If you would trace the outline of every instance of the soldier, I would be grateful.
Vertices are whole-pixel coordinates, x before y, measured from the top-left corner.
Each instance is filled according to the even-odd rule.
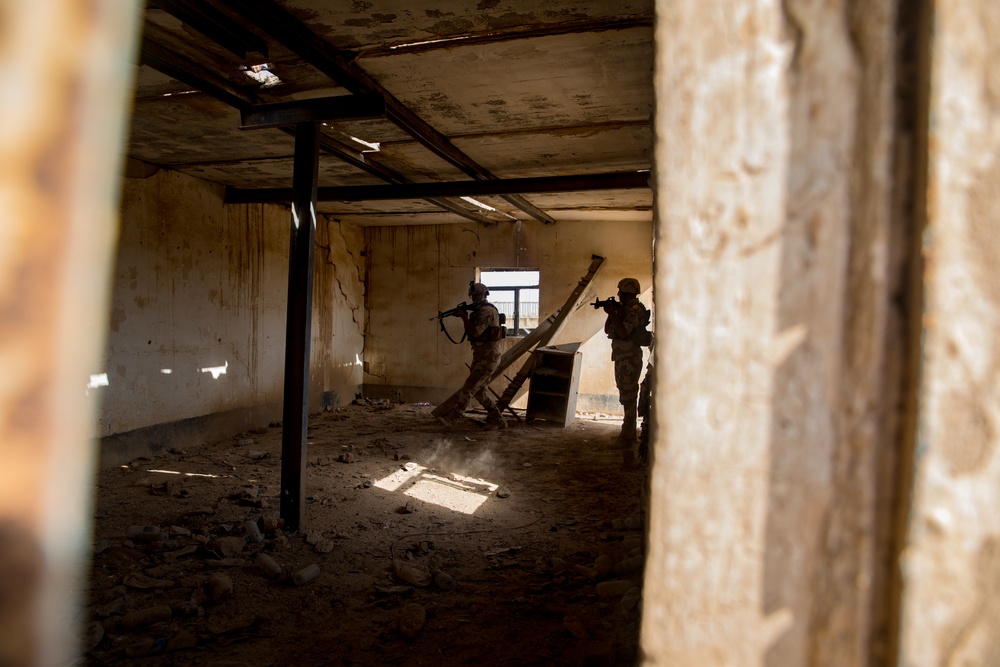
[[[650,344],[650,333],[645,329],[649,321],[649,312],[637,298],[641,288],[637,279],[624,277],[618,284],[619,303],[607,303],[603,308],[607,315],[604,329],[611,341],[615,378],[619,393],[619,398],[624,410],[624,418],[621,433],[616,439],[622,447],[631,447],[636,444],[637,404],[643,357],[642,346]]]
[[[452,426],[467,408],[473,397],[487,410],[486,428],[490,430],[508,427],[504,417],[488,393],[488,386],[493,373],[499,365],[501,355],[499,343],[504,333],[497,308],[487,301],[488,289],[483,283],[470,283],[468,295],[472,300],[471,315],[459,306],[453,315],[462,318],[466,334],[472,347],[473,357],[469,375],[457,396],[457,402],[453,408],[438,419],[448,426]]]

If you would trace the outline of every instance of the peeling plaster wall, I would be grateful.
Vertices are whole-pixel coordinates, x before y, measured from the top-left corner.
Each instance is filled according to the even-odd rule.
[[[582,342],[583,363],[577,408],[620,412],[610,356],[610,344],[603,331],[604,313],[589,306],[596,297],[605,298],[615,295],[620,277],[637,277],[645,292],[640,298],[651,307],[652,227],[648,222],[561,222],[551,225],[523,221],[489,228],[472,224],[369,228],[365,230],[369,277],[368,310],[371,318],[365,345],[365,392],[373,396],[399,397],[407,401],[439,402],[460,387],[467,375],[472,353],[467,342],[454,346],[431,318],[467,299],[468,281],[476,277],[476,268],[538,269],[540,273],[540,311],[543,318],[562,306],[588,270],[594,253],[606,260],[580,301],[585,304],[570,316],[552,343]],[[446,327],[457,341],[462,334],[461,321],[448,317]],[[499,393],[507,386],[503,378],[494,385]],[[518,362],[508,373],[511,378],[520,366]],[[509,339],[504,345],[511,346],[517,339]]]
[[[283,387],[290,213],[283,207],[267,205],[223,205],[221,188],[177,172],[162,170],[147,178],[125,179],[121,232],[105,366],[93,373],[107,372],[107,386],[93,386],[103,403],[97,432],[105,438],[105,459],[127,458],[144,448],[158,449],[266,424],[280,418]],[[361,383],[360,363],[365,319],[363,304],[363,264],[357,261],[363,237],[356,227],[318,219],[310,395],[311,408],[352,400]]]

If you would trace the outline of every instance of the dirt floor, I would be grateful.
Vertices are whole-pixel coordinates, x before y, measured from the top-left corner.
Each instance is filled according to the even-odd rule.
[[[365,400],[310,417],[305,519],[299,532],[283,531],[279,525],[281,425],[198,445],[100,472],[86,648],[83,665],[251,665],[255,666],[360,665],[629,665],[637,663],[643,540],[641,497],[647,480],[644,469],[623,465],[623,451],[611,443],[621,424],[598,415],[580,415],[566,428],[543,421],[511,422],[507,430],[487,431],[473,413],[451,430],[431,417],[431,406]],[[281,571],[269,574],[262,553]]]

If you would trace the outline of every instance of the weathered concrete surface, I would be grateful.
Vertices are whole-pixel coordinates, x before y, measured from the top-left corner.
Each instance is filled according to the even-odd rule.
[[[1000,349],[996,336],[1000,323],[1000,252],[997,239],[1000,204],[1000,60],[1000,4],[987,0],[956,3],[937,2],[931,53],[931,70],[927,226],[924,238],[926,295],[923,378],[920,389],[915,483],[903,569],[903,594],[901,664],[917,666],[958,665],[996,665],[1000,654],[1000,513],[1000,458],[997,453],[1000,412]]]
[[[886,441],[883,422],[887,408],[881,385],[886,328],[894,17],[889,2],[789,2],[658,2],[656,88],[658,92],[656,307],[658,319],[655,455],[650,504],[650,549],[644,591],[643,647],[650,665],[860,665],[868,661],[875,518],[889,508],[877,506],[874,493],[876,448]]]
[[[92,420],[96,405],[84,396],[87,369],[99,356],[104,337],[110,263],[116,230],[116,206],[131,69],[130,65],[139,10],[134,2],[55,0],[47,2],[0,2],[0,188],[0,486],[0,664],[15,666],[68,664],[79,656],[74,623],[78,610],[81,569],[89,544],[94,456]]]
[[[448,396],[465,381],[471,356],[468,343],[453,345],[430,318],[467,300],[468,282],[477,277],[476,268],[540,270],[540,311],[544,317],[561,307],[589,268],[594,253],[607,259],[581,300],[584,305],[571,315],[552,343],[584,342],[578,409],[619,409],[610,356],[610,345],[603,331],[604,313],[585,304],[616,294],[618,280],[626,276],[637,277],[645,292],[640,298],[651,307],[652,230],[649,222],[561,222],[554,225],[519,223],[487,228],[473,224],[375,228],[365,228],[366,255],[370,263],[368,305],[371,318],[365,345],[366,387],[404,390],[403,400],[438,402]],[[457,341],[462,333],[459,319],[449,318],[445,325]],[[508,383],[498,379],[494,388],[501,393]],[[507,374],[512,377],[519,364]],[[608,396],[616,398],[609,406]]]
[[[93,375],[107,374],[106,385],[96,381],[92,390],[104,401],[99,424],[102,437],[211,415],[227,415],[226,424],[232,426],[231,416],[242,413],[245,429],[280,417],[283,382],[289,212],[285,207],[269,205],[223,205],[221,187],[165,169],[145,179],[126,178],[121,237],[105,364],[93,370]],[[363,264],[356,252],[362,242],[360,230],[319,217],[317,233],[310,404],[316,410],[323,399],[351,401],[361,384],[360,360],[365,319],[363,303]]]
[[[347,61],[351,70],[371,79],[465,155],[448,161],[389,118],[323,123],[323,135],[350,148],[371,165],[385,167],[412,182],[468,180],[470,160],[498,178],[565,175],[650,168],[653,0],[592,1],[558,0],[541,5],[520,0],[445,0],[423,7],[404,0],[345,3],[322,0],[283,0],[276,3]],[[129,156],[217,183],[244,188],[288,187],[292,168],[290,137],[276,128],[242,133],[238,111],[145,65],[135,69],[138,82]],[[251,84],[241,68],[252,63],[205,37],[154,3],[147,3],[144,41],[188,61],[262,103],[348,94],[349,83],[295,54],[307,39],[283,45],[267,38],[267,61],[282,84],[264,89]],[[319,202],[317,211],[359,225],[466,223],[466,218],[442,213],[443,208],[423,202],[383,201],[360,209],[335,202]],[[526,199],[559,220],[583,219],[590,211],[650,215],[646,203],[636,207],[629,191],[555,193]],[[325,152],[319,167],[319,186],[358,185],[384,181]],[[219,7],[239,25],[258,22],[262,36],[273,28],[259,7]],[[489,204],[524,221],[533,217],[498,197]]]

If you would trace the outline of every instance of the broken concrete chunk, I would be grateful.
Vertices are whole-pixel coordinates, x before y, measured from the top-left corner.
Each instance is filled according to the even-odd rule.
[[[644,562],[644,558],[641,554],[637,556],[633,556],[615,565],[611,570],[611,574],[614,576],[621,576],[633,572],[642,568]]]
[[[124,578],[123,583],[128,587],[142,590],[165,589],[170,588],[174,586],[174,582],[167,580],[153,578],[141,573],[132,573]]]
[[[455,586],[455,581],[453,577],[444,571],[439,571],[434,575],[433,580],[434,584],[439,588],[446,591],[450,590]]]
[[[393,562],[395,574],[400,579],[412,585],[423,587],[430,585],[432,578],[429,572],[418,566],[397,560]]]
[[[314,580],[321,572],[318,564],[313,563],[298,571],[293,575],[292,580],[295,585],[299,586]]]
[[[612,569],[614,565],[613,559],[609,556],[605,554],[601,554],[595,561],[594,568],[599,574],[601,576],[607,575]]]
[[[132,629],[146,626],[163,621],[171,617],[172,611],[168,605],[159,605],[147,608],[131,612],[123,616],[118,620],[118,624],[121,628],[128,629]]]
[[[236,536],[228,536],[213,539],[207,543],[206,548],[214,554],[220,557],[231,557],[239,555],[245,547],[246,541],[244,537]]]
[[[262,552],[257,555],[256,559],[256,563],[261,571],[268,577],[273,579],[279,577],[282,573],[282,567],[268,555]]]
[[[423,627],[426,620],[426,610],[421,605],[414,603],[408,603],[402,607],[400,611],[399,626],[400,632],[404,637],[412,639],[416,637]]]
[[[641,598],[641,589],[638,587],[633,587],[624,594],[620,602],[621,609],[625,612],[632,610],[639,602]]]
[[[219,604],[233,595],[233,583],[231,578],[227,575],[223,573],[215,573],[208,578],[204,585],[205,591],[212,602]]]
[[[599,597],[612,597],[624,595],[629,590],[635,586],[632,582],[625,580],[612,580],[598,583],[596,587],[596,591]]]

